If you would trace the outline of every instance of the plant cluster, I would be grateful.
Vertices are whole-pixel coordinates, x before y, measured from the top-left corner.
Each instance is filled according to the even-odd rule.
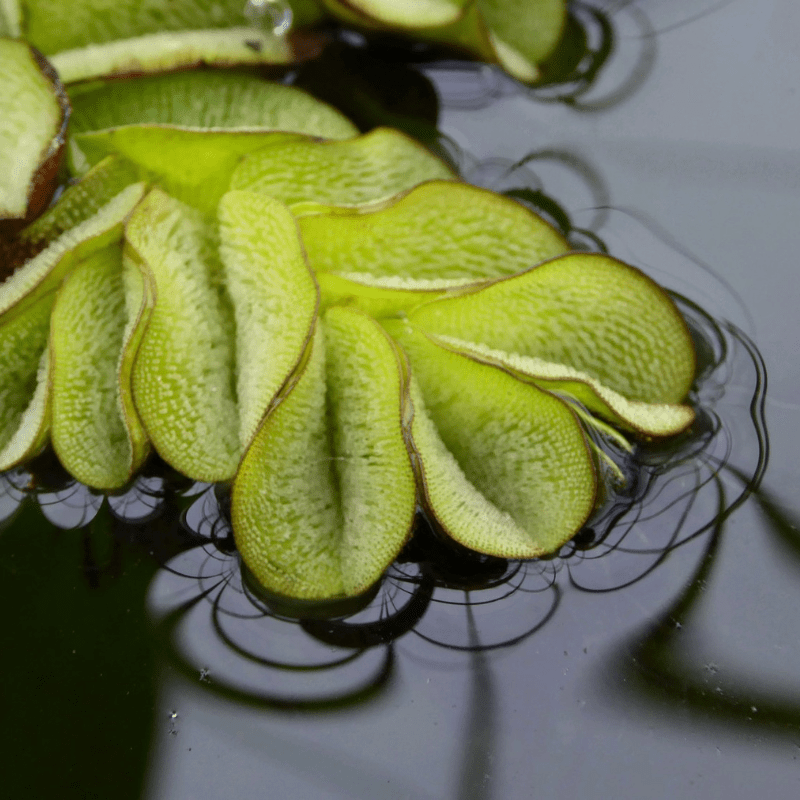
[[[232,524],[238,549],[251,572],[269,592],[311,602],[358,595],[374,584],[405,546],[419,507],[452,539],[473,551],[509,558],[532,558],[554,552],[582,527],[603,497],[605,456],[592,437],[598,432],[628,446],[629,439],[675,435],[691,425],[694,414],[684,402],[695,375],[694,348],[685,322],[665,291],[635,268],[604,255],[572,252],[559,231],[510,198],[465,184],[442,161],[404,134],[383,127],[361,135],[339,112],[296,89],[237,72],[197,71],[79,84],[65,94],[57,78],[24,42],[0,38],[0,60],[15,88],[0,99],[0,154],[0,217],[4,281],[0,286],[0,470],[26,464],[49,442],[68,473],[92,488],[112,492],[129,484],[151,451],[195,481],[232,482]],[[48,211],[36,216],[52,190],[53,157],[63,148],[72,181]]]
[[[386,32],[447,46],[476,59],[498,64],[520,81],[535,81],[540,75],[540,65],[549,57],[562,39],[567,21],[567,0],[168,0],[127,0],[111,3],[105,0],[5,0],[0,5],[0,35],[23,37],[48,56],[65,82],[102,76],[189,66],[202,62],[222,66],[233,64],[288,64],[297,58],[304,45],[274,33],[283,33],[290,23],[302,29],[332,20],[370,32]]]

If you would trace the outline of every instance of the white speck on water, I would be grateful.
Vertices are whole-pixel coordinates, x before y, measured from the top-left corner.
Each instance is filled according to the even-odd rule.
[[[170,720],[174,720],[178,718],[179,714],[176,710],[173,710],[169,712],[168,717]]]
[[[291,27],[293,20],[293,11],[287,0],[247,0],[244,9],[244,16],[253,27],[262,28],[269,26],[269,30],[276,36],[285,36]]]
[[[755,706],[751,706],[751,711],[754,713],[758,712],[757,711],[757,707]]]

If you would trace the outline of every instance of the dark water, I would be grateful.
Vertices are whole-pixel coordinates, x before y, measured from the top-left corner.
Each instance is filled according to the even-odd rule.
[[[0,534],[0,591],[3,603],[0,753],[5,797],[214,798],[243,794],[287,798],[631,798],[793,798],[800,794],[800,532],[796,490],[800,369],[796,304],[800,155],[797,150],[800,11],[790,0],[714,2],[640,0],[604,4],[615,44],[607,58],[609,29],[581,9],[594,59],[562,66],[572,79],[530,94],[490,70],[454,64],[422,66],[416,76],[394,60],[357,81],[324,69],[303,71],[297,81],[320,86],[359,108],[365,125],[388,119],[430,139],[439,96],[439,141],[469,178],[536,204],[567,229],[576,246],[597,247],[640,266],[683,298],[704,343],[709,367],[697,394],[707,434],[670,453],[647,452],[639,486],[644,497],[552,560],[524,566],[491,564],[446,574],[431,549],[396,567],[368,607],[345,623],[287,622],[267,613],[245,590],[211,491],[188,499],[180,483],[150,481],[140,497],[115,502],[116,516],[142,516],[141,524],[128,526],[79,489],[38,498],[49,520],[30,499]],[[352,71],[363,56],[345,50],[339,62]],[[760,480],[769,454],[769,465],[756,492],[737,508],[738,499]],[[3,508],[12,509],[19,494],[7,485]],[[175,522],[186,507],[189,533]]]

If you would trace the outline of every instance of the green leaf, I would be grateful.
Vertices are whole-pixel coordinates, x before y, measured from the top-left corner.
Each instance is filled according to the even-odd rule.
[[[233,191],[224,196],[219,207],[221,245],[220,251],[225,270],[226,280],[235,313],[236,333],[237,392],[240,422],[239,438],[243,449],[248,446],[270,403],[298,365],[312,332],[318,304],[317,288],[306,263],[296,222],[288,209],[276,200],[249,192]]]
[[[219,200],[229,187],[230,178],[241,157],[270,143],[293,138],[294,134],[272,131],[228,131],[222,132],[191,130],[155,125],[131,125],[109,130],[79,134],[73,137],[73,154],[83,166],[97,163],[111,154],[115,154],[138,166],[143,177],[158,184],[176,198],[201,210],[209,216],[215,211]]]
[[[358,132],[339,112],[298,90],[245,75],[197,72],[182,74],[149,76],[126,82],[104,83],[73,90],[73,130],[69,153],[72,171],[80,174],[109,154],[118,154],[139,166],[146,174],[159,182],[170,194],[211,214],[229,185],[231,175],[242,156],[273,143],[294,139],[297,133],[336,139],[352,136]]]
[[[233,476],[240,456],[239,425],[235,391],[234,321],[229,299],[224,292],[222,267],[219,263],[214,231],[199,213],[155,188],[140,204],[126,226],[126,256],[155,288],[155,305],[138,351],[133,371],[133,399],[152,444],[164,460],[180,472],[196,480],[211,481],[228,480]]]
[[[415,141],[399,132],[388,128],[377,128],[368,133],[348,141],[321,142],[308,138],[279,142],[244,158],[232,176],[231,188],[245,189],[269,195],[289,205],[306,201],[340,206],[361,204],[380,200],[409,190],[423,181],[438,179],[454,179],[455,175],[443,162]]]
[[[245,456],[234,483],[232,510],[234,536],[244,561],[262,585],[272,593],[307,600],[324,600],[360,594],[373,584],[396,557],[410,533],[415,510],[415,481],[402,433],[406,389],[398,353],[382,330],[368,317],[346,309],[330,309],[324,329],[318,329],[305,368],[286,396],[270,412]]]
[[[125,0],[111,3],[106,0],[26,0],[24,19],[19,19],[24,35],[51,58],[65,81],[70,82],[108,74],[127,74],[184,68],[203,64],[212,65],[292,63],[296,58],[289,39],[250,22],[245,15],[245,2],[241,0]],[[311,0],[291,0],[295,25],[309,24],[321,19],[321,12]],[[0,10],[0,30],[2,30],[2,14]]]
[[[143,76],[131,80],[99,82],[70,88],[70,98],[73,107],[72,132],[98,131],[133,124],[153,124],[204,129],[235,129],[292,131],[327,138],[341,139],[357,135],[358,131],[342,114],[302,90],[267,81],[248,74],[219,71],[193,71],[159,75]]]
[[[434,301],[415,310],[411,316],[413,324],[428,333],[455,338],[497,350],[573,368],[629,400],[655,404],[676,404],[684,400],[694,378],[695,358],[692,340],[683,318],[664,290],[637,269],[607,256],[592,254],[571,254],[547,262],[516,276],[500,279],[461,296]]]
[[[362,311],[377,319],[395,316],[402,312],[406,312],[420,304],[442,295],[443,289],[424,289],[425,282],[395,281],[393,286],[391,281],[371,278],[367,275],[359,281],[350,279],[333,273],[319,272],[316,277],[320,290],[322,306],[326,308],[336,305],[348,306]]]
[[[133,408],[130,380],[130,366],[138,339],[133,333],[142,316],[144,296],[131,309],[133,320],[129,324],[122,264],[122,244],[117,242],[80,263],[62,285],[52,312],[50,334],[50,348],[52,363],[52,440],[55,451],[66,470],[83,483],[98,489],[116,489],[126,484],[143,462],[147,452],[145,433]]]
[[[695,418],[694,411],[687,405],[632,401],[597,381],[587,374],[567,366],[496,350],[477,343],[468,342],[447,336],[431,336],[433,340],[444,346],[509,371],[521,379],[528,379],[540,388],[576,400],[587,409],[624,430],[651,437],[675,436],[690,426]]]
[[[2,66],[3,88],[0,94],[0,221],[33,218],[48,202],[54,189],[64,141],[64,133],[69,112],[69,105],[60,83],[48,64],[24,42],[0,38],[0,62]]]
[[[354,281],[376,284],[378,278],[394,288],[445,288],[515,273],[551,256],[566,252],[568,245],[560,234],[543,220],[522,206],[495,193],[457,182],[430,181],[387,203],[368,206],[348,214],[338,212],[301,217],[300,226],[310,265],[316,272],[332,272]]]
[[[514,77],[525,82],[535,81],[539,76],[538,64],[542,63],[552,52],[560,41],[567,20],[567,7],[564,0],[477,0],[477,6],[488,29],[491,42],[502,67]]]
[[[225,67],[233,65],[290,64],[295,60],[288,39],[274,35],[270,32],[242,26],[223,30],[199,30],[153,33],[137,37],[61,51],[52,55],[50,59],[66,84],[111,75],[127,75],[145,72],[157,72],[198,66],[202,64]]]
[[[15,271],[13,275],[0,285],[0,319],[17,314],[44,295],[57,289],[67,272],[78,262],[122,238],[123,222],[143,196],[145,189],[144,184],[131,184],[99,209],[97,213],[60,235],[48,247]]]
[[[49,427],[50,360],[47,348],[48,327],[54,295],[50,292],[27,305],[24,310],[16,314],[0,316],[0,373],[4,377],[0,383],[0,472],[33,458],[45,443]]]
[[[460,18],[468,4],[467,0],[322,0],[324,6],[333,13],[349,22],[367,22],[385,27],[413,30],[446,25],[454,22]]]
[[[386,326],[408,354],[411,366],[413,411],[412,436],[418,459],[425,504],[448,535],[471,550],[507,558],[534,558],[552,552],[575,535],[593,511],[597,489],[593,459],[579,421],[564,402],[550,394],[517,379],[502,370],[440,347],[404,322],[394,322]]]
[[[0,0],[0,36],[5,36],[15,38],[21,37],[22,15],[20,0]]]
[[[140,180],[140,170],[132,164],[117,156],[109,156],[92,168],[80,181],[67,187],[59,198],[56,204],[20,233],[20,237],[33,243],[49,242],[90,218],[128,186]]]

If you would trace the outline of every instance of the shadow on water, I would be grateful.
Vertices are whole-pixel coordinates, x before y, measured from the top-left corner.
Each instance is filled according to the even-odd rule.
[[[725,724],[727,731],[734,727],[800,742],[800,691],[781,691],[771,687],[764,681],[714,674],[714,688],[706,680],[698,679],[696,662],[685,656],[681,639],[701,612],[724,539],[724,530],[728,515],[724,515],[713,527],[696,570],[672,604],[644,629],[626,642],[613,657],[610,672],[618,677],[613,687],[623,699],[647,700],[669,712],[678,708],[705,723]],[[752,492],[752,498],[765,522],[764,531],[780,546],[792,570],[800,571],[800,517],[784,510],[779,501],[768,490],[761,488]],[[748,475],[733,471],[744,484],[748,479]],[[717,664],[706,665],[712,674],[718,672]]]
[[[0,532],[0,603],[4,609],[2,642],[3,678],[0,684],[0,749],[3,759],[3,796],[8,799],[58,796],[65,798],[139,798],[152,729],[156,691],[154,666],[156,654],[142,598],[159,566],[139,547],[109,536],[107,513],[100,513],[85,529],[57,530],[33,503],[25,503],[13,523]]]

